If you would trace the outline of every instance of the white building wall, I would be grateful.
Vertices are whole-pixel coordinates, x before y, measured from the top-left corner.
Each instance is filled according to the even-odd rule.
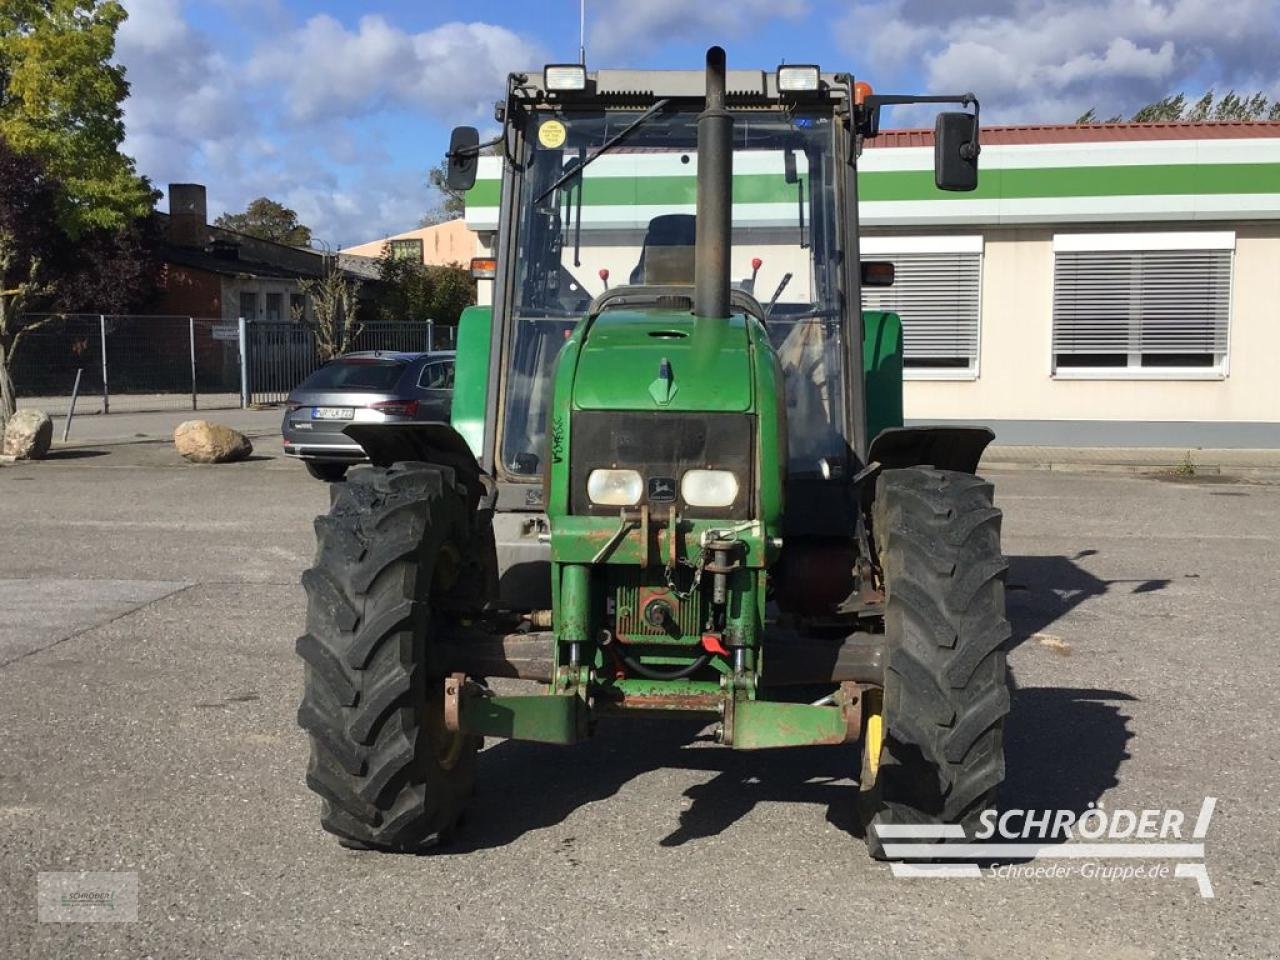
[[[1120,374],[1114,379],[1070,379],[1052,374],[1053,227],[986,229],[984,245],[980,375],[974,380],[908,380],[904,387],[905,416],[913,421],[961,421],[977,423],[1102,421],[1117,424],[1152,423],[1158,440],[1160,424],[1200,422],[1225,426],[1218,434],[1233,445],[1242,445],[1246,433],[1228,429],[1236,424],[1268,424],[1280,431],[1280,223],[1212,224],[1214,230],[1235,229],[1236,237],[1228,361],[1225,376],[1158,374],[1140,380]],[[1168,229],[1207,229],[1208,224],[1191,227],[1170,225]],[[1081,431],[1060,431],[1063,442]],[[1208,430],[1204,445],[1211,445],[1215,431]],[[1044,442],[1056,441],[1051,428]],[[1178,433],[1165,431],[1172,444]],[[1115,229],[1134,230],[1131,223]],[[1094,432],[1105,441],[1106,430]]]

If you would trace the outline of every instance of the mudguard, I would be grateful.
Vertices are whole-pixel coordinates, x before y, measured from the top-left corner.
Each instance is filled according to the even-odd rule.
[[[451,467],[468,490],[473,508],[491,498],[493,485],[483,473],[466,439],[449,424],[441,422],[416,423],[351,424],[343,432],[360,444],[371,462],[378,467],[388,467],[399,461],[419,461]]]
[[[996,436],[988,427],[926,426],[885,428],[871,442],[867,458],[868,464],[877,462],[885,469],[913,466],[925,466],[967,473],[976,473],[979,461],[985,449]]]

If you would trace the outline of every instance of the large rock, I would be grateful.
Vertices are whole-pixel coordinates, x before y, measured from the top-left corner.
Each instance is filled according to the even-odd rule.
[[[53,424],[48,415],[41,411],[28,409],[17,411],[9,421],[3,432],[3,442],[0,446],[0,454],[20,460],[31,460],[42,459],[48,454],[52,440]]]
[[[217,463],[238,461],[247,458],[253,451],[252,443],[241,433],[228,427],[203,420],[192,420],[181,423],[174,431],[174,442],[178,453],[190,462],[201,463]]]

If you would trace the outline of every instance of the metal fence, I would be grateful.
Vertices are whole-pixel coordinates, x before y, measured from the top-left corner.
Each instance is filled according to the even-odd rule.
[[[264,405],[284,402],[289,392],[318,367],[321,362],[311,329],[289,321],[249,321],[245,323],[247,344],[246,404]],[[375,350],[412,352],[454,349],[456,328],[437,326],[431,322],[403,321],[370,321],[362,325],[350,346],[351,352]]]
[[[239,345],[236,326],[217,319],[172,316],[62,315],[24,317],[25,325],[32,327],[23,337],[12,362],[11,372],[20,406],[39,408],[51,414],[67,414],[78,377],[77,414],[236,407],[240,405]]]
[[[308,328],[290,321],[243,321],[181,316],[76,314],[24,316],[25,333],[10,365],[19,406],[41,409],[52,415],[66,416],[78,387],[76,414],[178,410],[204,410],[283,402],[289,391],[320,365],[314,337]],[[352,350],[405,350],[452,349],[456,328],[415,321],[372,321],[365,323],[352,344]]]

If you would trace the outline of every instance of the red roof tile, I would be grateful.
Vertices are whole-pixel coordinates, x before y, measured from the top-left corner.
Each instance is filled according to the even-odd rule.
[[[1084,142],[1210,139],[1280,138],[1280,121],[1237,121],[1181,122],[993,126],[982,128],[981,138],[983,145],[1075,143]],[[885,130],[864,144],[870,148],[911,147],[931,147],[933,143],[933,130],[921,129]]]

